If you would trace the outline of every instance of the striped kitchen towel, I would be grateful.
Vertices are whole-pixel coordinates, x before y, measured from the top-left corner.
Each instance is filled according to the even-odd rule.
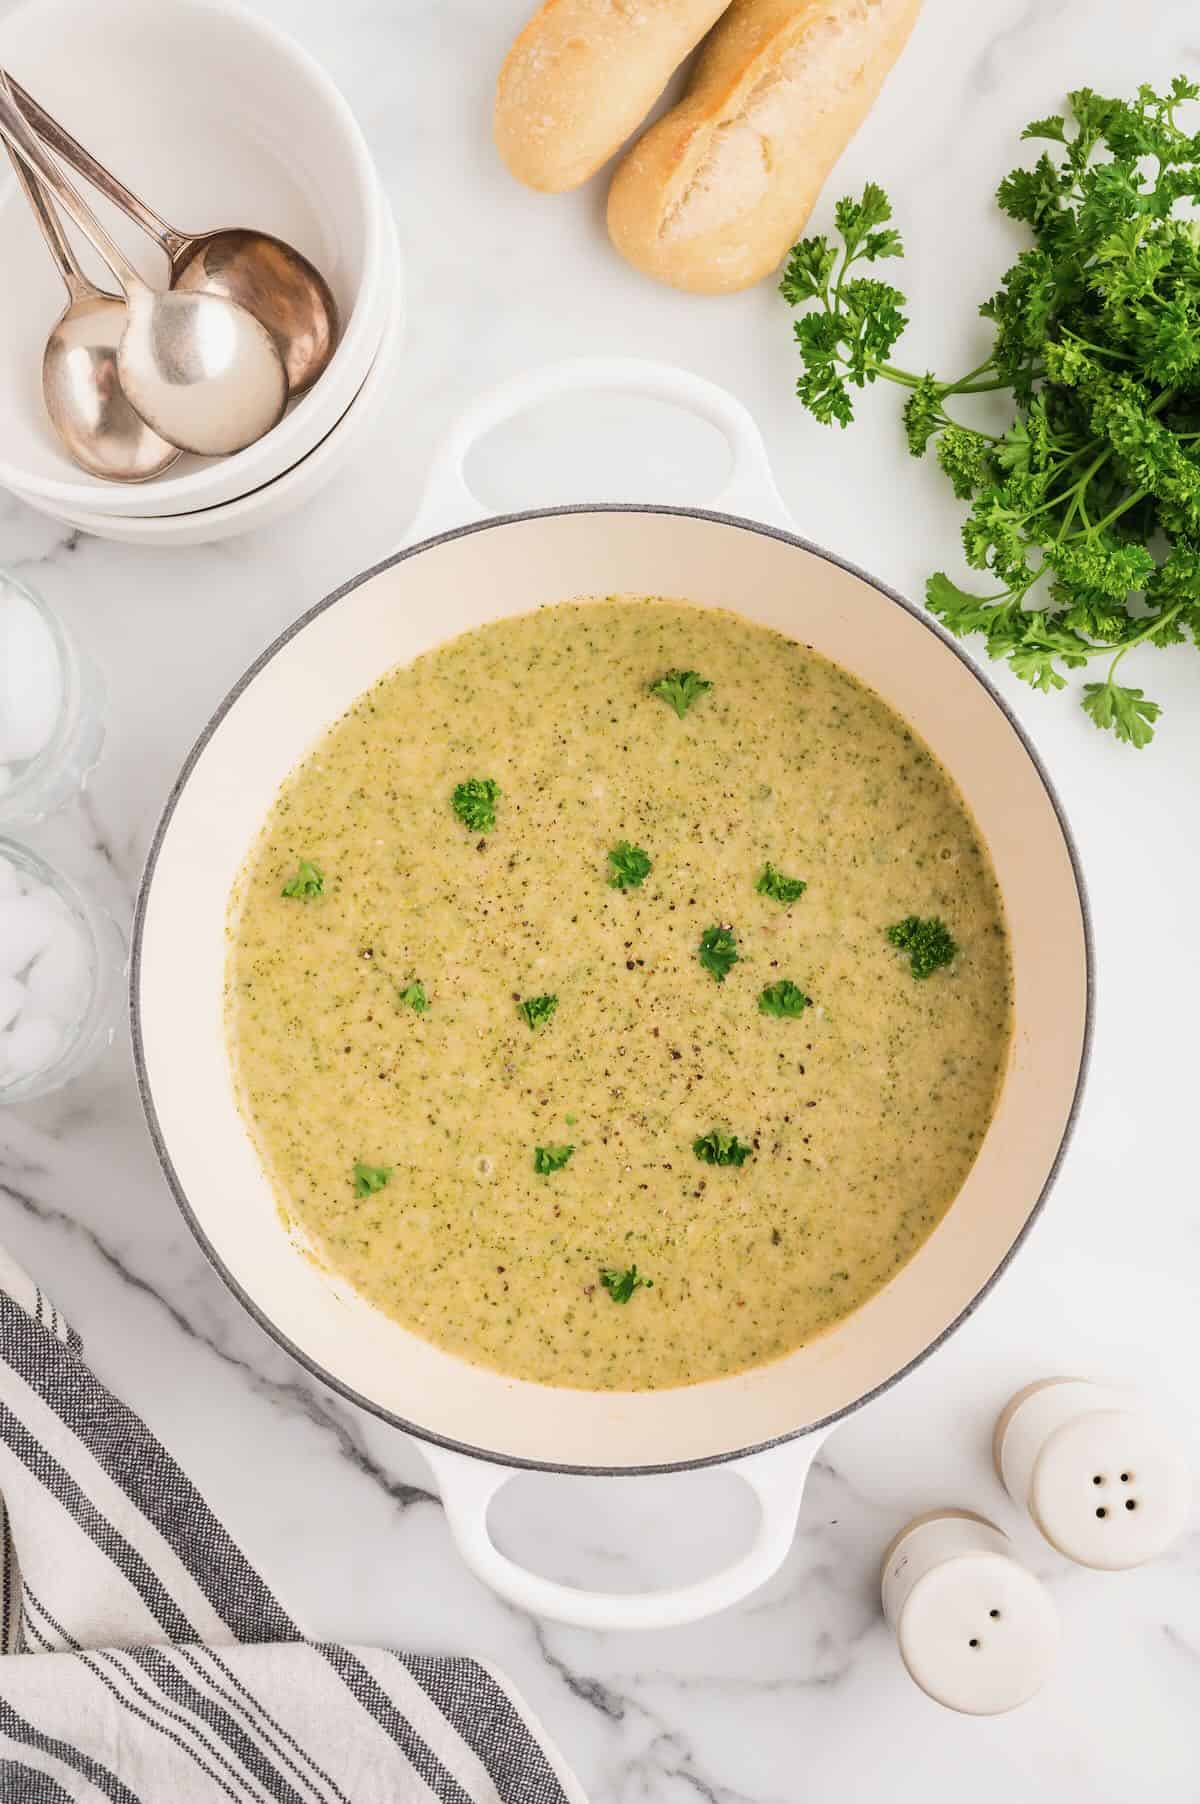
[[[83,1359],[80,1341],[42,1292],[0,1252],[0,1799],[6,1804],[112,1800],[117,1804],[410,1804],[585,1804],[578,1784],[506,1681],[478,1662],[308,1641],[168,1453],[135,1414],[102,1386]]]

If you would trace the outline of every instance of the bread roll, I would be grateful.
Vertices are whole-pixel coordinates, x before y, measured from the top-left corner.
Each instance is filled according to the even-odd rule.
[[[801,233],[827,176],[867,113],[912,30],[921,0],[735,0],[703,46],[687,97],[651,127],[617,168],[610,192],[607,221],[614,245],[635,267],[668,284],[698,293],[722,293],[747,287],[775,269]]]
[[[494,113],[494,137],[503,160],[516,178],[537,191],[558,192],[579,186],[600,168],[641,124],[673,73],[724,10],[725,0],[546,0],[515,41],[499,75]]]

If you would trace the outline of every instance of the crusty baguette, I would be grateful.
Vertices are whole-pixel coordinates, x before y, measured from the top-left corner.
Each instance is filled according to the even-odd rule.
[[[640,125],[674,72],[723,11],[727,0],[546,0],[515,41],[498,76],[493,129],[497,146],[511,173],[529,187],[549,193],[578,187],[599,169]]]
[[[705,42],[686,98],[650,128],[619,165],[609,193],[608,226],[614,245],[636,268],[675,287],[706,294],[744,289],[775,269],[802,231],[827,176],[866,115],[913,28],[921,0],[735,0]]]

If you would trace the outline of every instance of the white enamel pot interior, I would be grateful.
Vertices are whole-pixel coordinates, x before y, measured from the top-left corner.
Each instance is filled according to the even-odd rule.
[[[459,1546],[474,1571],[509,1599],[544,1615],[593,1626],[657,1626],[694,1619],[735,1601],[774,1572],[792,1539],[805,1473],[825,1428],[897,1378],[938,1344],[990,1288],[1025,1233],[1058,1165],[1077,1103],[1090,1031],[1090,958],[1086,906],[1070,839],[1047,779],[1013,719],[970,662],[924,615],[852,567],[785,531],[724,513],[631,506],[552,509],[437,530],[479,508],[467,492],[462,463],[473,438],[528,403],[569,388],[622,387],[686,406],[724,429],[734,456],[723,508],[782,517],[756,429],[739,402],[686,373],[626,360],[580,360],[511,384],[480,402],[451,436],[435,469],[415,544],[316,606],[264,653],[218,710],[173,790],[150,855],[135,922],[132,1001],[135,1048],[148,1119],[175,1196],[217,1270],[264,1327],[325,1382],[425,1442]],[[305,1258],[287,1231],[235,1103],[221,1019],[228,892],[283,779],[325,730],[385,670],[463,631],[549,602],[595,593],[651,593],[729,609],[805,641],[875,689],[910,722],[956,779],[990,848],[1006,903],[1015,976],[1015,1038],[996,1114],[962,1192],[928,1241],[877,1297],[825,1336],[774,1363],[719,1381],[657,1393],[586,1393],[519,1382],[445,1354],[392,1322]],[[732,1460],[758,1493],[762,1514],[756,1543],[731,1569],[685,1588],[636,1596],[585,1593],[530,1574],[503,1557],[487,1533],[487,1505],[515,1466],[612,1473],[666,1470]]]

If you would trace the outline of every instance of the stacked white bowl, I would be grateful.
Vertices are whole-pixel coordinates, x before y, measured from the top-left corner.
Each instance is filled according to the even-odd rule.
[[[3,157],[0,165],[0,483],[32,507],[96,536],[151,545],[202,543],[264,525],[309,498],[345,460],[388,390],[403,333],[402,280],[394,224],[361,131],[343,97],[319,65],[293,41],[231,0],[31,0],[0,21],[0,63],[103,163],[173,225],[187,232],[245,224],[294,243],[326,277],[338,305],[341,335],[329,365],[311,389],[294,400],[280,423],[252,446],[223,460],[184,456],[159,478],[143,484],[102,482],[74,466],[50,425],[41,396],[42,347],[67,298],[32,215]],[[79,182],[98,214],[149,281],[163,284],[166,258],[126,217]],[[116,290],[112,274],[71,228],[85,266],[101,286]]]

